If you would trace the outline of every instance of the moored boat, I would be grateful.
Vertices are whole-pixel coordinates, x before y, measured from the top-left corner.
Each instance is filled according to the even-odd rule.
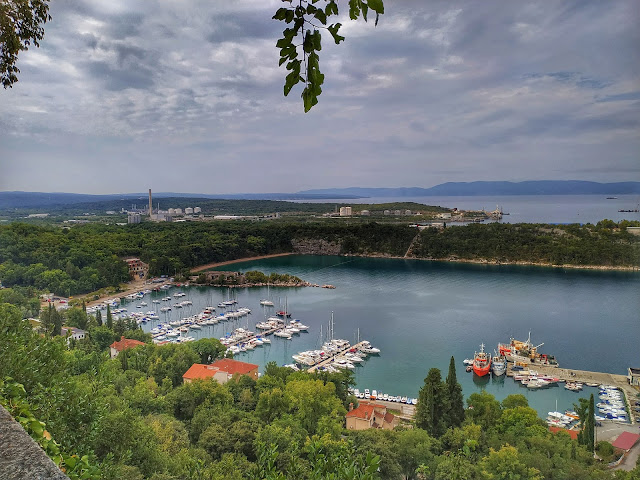
[[[490,371],[491,367],[491,356],[484,351],[484,344],[481,344],[481,351],[474,354],[473,371],[477,376],[483,376],[487,375]]]
[[[506,371],[507,365],[506,357],[502,356],[495,355],[492,360],[492,373],[496,376],[500,376],[504,375]]]

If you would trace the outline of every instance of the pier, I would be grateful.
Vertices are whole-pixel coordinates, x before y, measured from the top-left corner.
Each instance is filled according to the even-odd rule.
[[[559,378],[561,382],[579,382],[584,384],[588,383],[610,385],[618,388],[624,393],[626,406],[630,414],[629,421],[632,425],[636,423],[633,412],[632,403],[636,396],[638,391],[629,385],[627,377],[624,375],[601,372],[595,372],[555,367],[536,363],[532,363],[523,368],[531,369],[541,375],[546,375]],[[513,363],[508,363],[506,375],[511,377],[519,371],[512,371]],[[596,397],[596,403],[598,402]]]
[[[244,338],[235,342],[228,344],[227,347],[233,346],[237,346],[239,344],[247,342],[257,337],[258,336],[267,336],[272,334],[278,330],[279,330],[285,327],[276,327],[278,328],[274,328],[267,330],[261,330],[261,333],[252,335]]]
[[[356,349],[361,348],[366,341],[363,341],[356,344],[343,349],[329,356],[325,359],[307,369],[308,372],[312,372],[316,371],[320,367],[325,366],[331,362],[332,362],[335,357],[339,356],[344,354],[350,350],[355,348]]]

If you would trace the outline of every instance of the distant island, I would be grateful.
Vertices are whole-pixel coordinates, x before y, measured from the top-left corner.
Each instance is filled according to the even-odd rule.
[[[213,194],[164,192],[154,193],[154,199],[162,199],[172,201],[193,199],[218,200],[288,201],[353,199],[375,197],[399,198],[404,197],[453,196],[526,195],[609,195],[640,194],[640,182],[626,182],[606,183],[572,180],[546,180],[517,182],[497,181],[449,182],[426,188],[421,187],[375,188],[356,187],[315,189],[305,190],[294,193],[257,193]],[[87,204],[88,208],[99,201],[114,208],[127,204],[136,203],[144,205],[148,198],[147,193],[134,193],[99,195],[53,192],[2,191],[0,195],[0,210],[17,208],[21,209],[43,207]]]

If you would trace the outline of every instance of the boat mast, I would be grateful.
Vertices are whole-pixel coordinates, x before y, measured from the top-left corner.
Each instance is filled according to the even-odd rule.
[[[331,340],[335,339],[334,338],[334,313],[332,310],[331,314],[330,331]]]

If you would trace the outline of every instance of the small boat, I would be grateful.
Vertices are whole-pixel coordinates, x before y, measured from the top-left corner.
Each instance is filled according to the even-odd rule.
[[[474,356],[473,366],[473,370],[475,374],[479,376],[483,376],[487,375],[490,371],[491,367],[491,358],[484,350],[484,344],[481,344],[481,348],[480,352],[476,352]]]
[[[494,376],[500,376],[504,375],[506,371],[507,365],[506,357],[495,355],[492,360],[492,372]]]

